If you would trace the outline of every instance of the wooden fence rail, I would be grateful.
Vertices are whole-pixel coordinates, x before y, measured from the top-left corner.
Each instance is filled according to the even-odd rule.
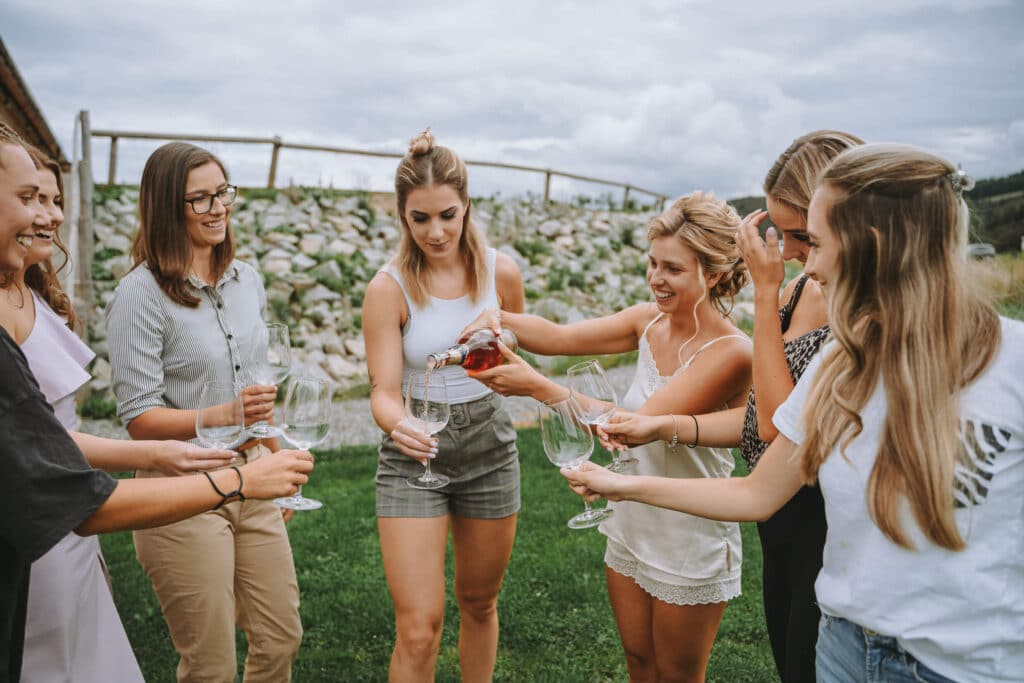
[[[110,138],[110,145],[107,180],[108,184],[115,184],[119,139],[142,139],[167,141],[178,140],[248,144],[263,144],[272,146],[267,185],[272,190],[275,186],[280,150],[287,149],[384,158],[401,159],[404,155],[400,153],[375,151],[340,147],[285,142],[278,136],[268,137],[193,135],[91,129],[90,136]],[[532,166],[480,160],[465,160],[466,165],[545,174],[544,201],[550,201],[551,177],[556,176],[623,189],[623,208],[628,206],[631,192],[636,192],[654,197],[659,210],[663,208],[667,198],[664,194],[625,183],[546,168]]]

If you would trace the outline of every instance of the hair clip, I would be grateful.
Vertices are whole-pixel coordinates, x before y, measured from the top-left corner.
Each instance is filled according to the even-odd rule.
[[[947,174],[953,189],[958,195],[962,195],[964,192],[968,192],[974,188],[976,183],[973,177],[969,175],[958,165],[957,170]]]

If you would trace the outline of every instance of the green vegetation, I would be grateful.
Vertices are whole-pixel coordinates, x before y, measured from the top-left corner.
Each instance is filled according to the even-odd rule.
[[[518,239],[513,242],[513,246],[517,252],[527,259],[531,265],[537,265],[542,257],[540,256],[549,255],[552,253],[551,247],[545,239],[538,237],[531,239]]]
[[[116,419],[116,402],[105,393],[95,392],[89,395],[79,408],[79,412],[82,417],[89,419]]]
[[[568,683],[624,681],[626,677],[623,655],[605,593],[603,560],[604,538],[597,531],[569,531],[564,523],[583,507],[541,451],[537,430],[523,430],[519,438],[523,497],[516,544],[500,598],[501,633],[495,682],[563,681]],[[303,683],[385,681],[393,638],[393,617],[382,568],[374,514],[375,445],[318,453],[318,466],[303,492],[326,503],[322,511],[298,513],[288,526],[302,598],[301,609],[305,635],[294,669],[294,679]],[[707,679],[709,683],[764,683],[776,680],[763,620],[760,584],[760,551],[755,525],[743,525],[744,560],[743,595],[728,606],[712,655]],[[102,540],[119,610],[147,681],[173,681],[177,660],[148,580],[137,563],[128,532],[103,536]],[[458,614],[452,595],[451,560],[449,556],[448,599],[436,680],[458,681],[457,648]],[[239,663],[244,659],[244,639],[239,635]],[[596,460],[608,461],[604,452]]]
[[[120,200],[126,190],[130,188],[137,188],[137,186],[98,184],[94,184],[93,189],[93,206],[102,204],[108,200]]]

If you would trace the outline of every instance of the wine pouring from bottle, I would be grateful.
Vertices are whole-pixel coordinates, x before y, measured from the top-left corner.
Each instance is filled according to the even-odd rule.
[[[481,328],[470,333],[449,349],[428,355],[426,363],[428,368],[432,369],[448,365],[462,365],[467,371],[477,372],[487,370],[501,364],[503,358],[497,342],[499,338],[491,329]],[[518,341],[514,333],[508,329],[501,329],[499,340],[515,353],[518,349]]]

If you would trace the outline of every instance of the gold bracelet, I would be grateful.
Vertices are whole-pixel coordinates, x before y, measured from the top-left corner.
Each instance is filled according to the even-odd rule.
[[[674,432],[672,437],[669,443],[669,448],[674,452],[679,442],[678,437],[678,425],[676,416],[677,415],[673,414],[671,415],[674,427]]]

